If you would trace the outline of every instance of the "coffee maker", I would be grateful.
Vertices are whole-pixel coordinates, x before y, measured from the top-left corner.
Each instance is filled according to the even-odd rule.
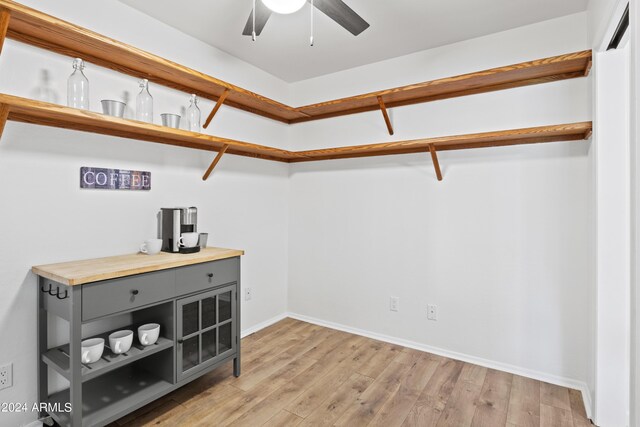
[[[162,251],[174,253],[182,252],[178,242],[182,233],[197,232],[197,207],[191,207],[187,208],[161,208],[161,229]]]

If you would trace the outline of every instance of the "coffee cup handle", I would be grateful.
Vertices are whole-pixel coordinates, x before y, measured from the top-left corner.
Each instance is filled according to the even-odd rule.
[[[183,239],[183,237],[180,237],[178,240],[178,245],[182,247],[186,246],[185,245]]]
[[[143,345],[147,345],[147,334],[145,333],[143,333],[142,338],[141,336],[140,340]]]
[[[89,364],[88,363],[90,362],[88,356],[90,351],[86,350],[82,352],[82,359],[83,363]]]
[[[140,246],[140,252],[143,253],[147,254],[148,252],[147,245],[148,244],[144,243]]]

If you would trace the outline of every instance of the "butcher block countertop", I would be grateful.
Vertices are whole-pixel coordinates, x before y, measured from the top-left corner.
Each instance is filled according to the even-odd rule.
[[[168,253],[162,252],[156,255],[148,255],[140,253],[93,259],[45,265],[31,267],[35,274],[63,284],[72,286],[139,274],[212,261],[245,255],[243,250],[209,247],[197,253],[191,254]]]

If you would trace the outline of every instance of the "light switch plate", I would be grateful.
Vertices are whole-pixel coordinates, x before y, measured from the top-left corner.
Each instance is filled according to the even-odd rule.
[[[399,297],[390,297],[390,305],[389,307],[390,311],[397,312],[399,311]]]

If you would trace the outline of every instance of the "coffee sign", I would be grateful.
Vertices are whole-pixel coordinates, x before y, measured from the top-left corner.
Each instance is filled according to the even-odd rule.
[[[120,190],[145,190],[147,191],[151,189],[151,173],[146,171],[137,171],[113,169],[85,167],[81,167],[80,172],[80,188],[97,189]]]

